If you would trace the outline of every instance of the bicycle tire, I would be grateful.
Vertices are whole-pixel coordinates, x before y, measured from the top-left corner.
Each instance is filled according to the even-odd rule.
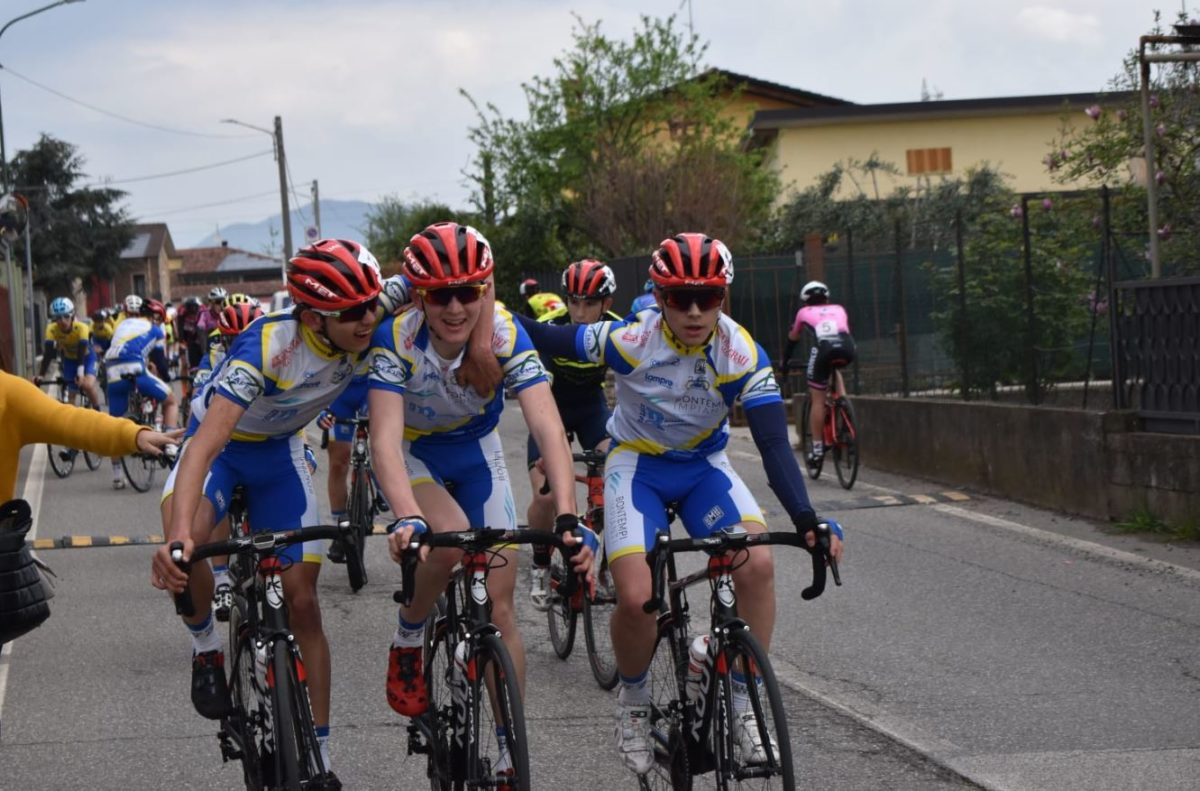
[[[57,478],[64,479],[70,475],[74,467],[77,452],[72,452],[71,448],[60,445],[47,444],[47,450],[50,466]]]
[[[691,791],[692,777],[685,732],[688,720],[685,688],[687,667],[687,652],[675,637],[675,628],[672,622],[660,623],[658,636],[649,669],[651,694],[651,708],[649,734],[655,753],[655,764],[647,774],[639,778],[640,787],[646,791]]]
[[[558,658],[565,660],[572,654],[577,628],[578,614],[574,608],[573,597],[565,598],[558,593],[568,574],[561,552],[554,550],[547,576],[549,599],[549,607],[547,611],[547,622],[553,650]]]
[[[423,669],[428,697],[428,712],[424,715],[428,750],[427,761],[427,773],[432,791],[450,791],[454,788],[455,768],[459,769],[457,780],[462,781],[462,761],[456,761],[452,752],[450,737],[453,725],[453,702],[449,687],[449,672],[457,636],[449,631],[444,619],[447,604],[444,596],[440,596],[426,621],[423,654]]]
[[[285,637],[277,637],[273,643],[272,669],[274,680],[272,695],[273,710],[272,715],[277,771],[276,776],[280,788],[289,791],[300,791],[307,782],[321,775],[323,771],[314,732],[307,694],[296,675],[297,666],[291,651],[291,645]]]
[[[815,465],[810,462],[809,453],[812,447],[812,435],[810,426],[811,410],[812,406],[811,395],[805,395],[800,428],[801,438],[801,444],[800,451],[804,465],[810,477],[815,480],[820,478],[822,464],[819,460]]]
[[[593,676],[600,687],[605,690],[615,689],[619,679],[611,638],[610,626],[612,614],[616,605],[615,584],[608,569],[607,558],[602,558],[596,577],[596,594],[585,598],[583,617],[584,634],[589,663]]]
[[[121,463],[127,479],[133,489],[141,493],[147,492],[152,486],[157,469],[160,465],[157,458],[142,453],[136,453],[121,457]]]
[[[369,476],[364,469],[354,469],[351,481],[349,519],[352,528],[342,540],[345,542],[345,555],[350,587],[356,593],[368,582],[365,567],[365,539],[371,528],[373,496],[370,490]]]
[[[507,725],[507,750],[511,772],[507,777],[506,787],[511,791],[531,791],[528,746],[524,709],[517,678],[510,654],[501,639],[493,633],[480,638],[471,657],[475,670],[473,674],[468,670],[472,694],[471,727],[473,742],[469,748],[469,770],[478,784],[494,781],[500,770],[496,769],[502,755],[497,744],[496,727],[502,723]],[[487,745],[495,748],[495,759],[484,752]],[[468,787],[474,787],[468,780]]]
[[[713,774],[716,788],[722,791],[752,789],[777,789],[791,791],[796,787],[790,740],[785,710],[775,674],[766,653],[752,633],[743,630],[729,632],[724,648],[726,673],[718,673],[716,691],[717,701],[713,709],[712,751],[716,761]],[[765,746],[766,759],[761,762],[746,762],[735,744],[740,729],[745,727],[734,707],[732,669],[748,665],[755,668],[762,683],[746,683],[747,696],[759,738]]]
[[[102,456],[85,450],[82,451],[85,463],[88,469],[92,471],[98,470],[102,462]],[[99,411],[99,407],[94,404],[86,395],[82,395],[82,405],[87,408]]]
[[[234,712],[225,720],[226,726],[236,730],[237,745],[240,749],[244,783],[248,791],[261,791],[265,788],[263,773],[263,751],[259,749],[259,736],[253,723],[263,721],[261,707],[262,696],[255,679],[256,660],[253,636],[242,614],[243,602],[236,599],[229,618],[229,644],[235,647],[232,654],[230,693]]]
[[[833,453],[836,472],[841,486],[849,491],[856,481],[860,460],[857,439],[855,418],[852,404],[848,399],[839,396],[833,404],[835,443]]]

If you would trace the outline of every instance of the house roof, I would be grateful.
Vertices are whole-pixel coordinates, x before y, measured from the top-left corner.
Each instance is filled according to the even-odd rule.
[[[175,258],[176,250],[173,244],[168,227],[165,223],[150,223],[133,225],[133,238],[120,255],[120,259],[133,259],[156,258],[165,247],[167,258]]]
[[[278,273],[282,265],[282,261],[268,256],[224,246],[189,248],[178,251],[183,263],[179,271],[186,274],[192,274],[206,272],[240,272],[261,270],[265,271],[269,270]]]
[[[847,105],[759,111],[755,115],[750,128],[756,132],[791,127],[832,125],[867,120],[894,121],[1013,115],[1089,106],[1094,104],[1109,105],[1128,100],[1131,94],[1126,92],[1059,94],[862,105]]]
[[[713,68],[704,72],[701,77],[716,73],[731,83],[744,86],[745,93],[786,102],[804,108],[818,106],[853,106],[853,102],[843,99],[800,89],[785,85],[722,69]]]

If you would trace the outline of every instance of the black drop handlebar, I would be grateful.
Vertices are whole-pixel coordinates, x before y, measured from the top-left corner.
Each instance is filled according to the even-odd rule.
[[[677,552],[702,551],[717,556],[728,551],[759,545],[781,544],[802,548],[810,553],[812,560],[812,583],[800,593],[804,600],[813,600],[824,592],[827,580],[826,567],[827,563],[836,585],[842,585],[837,563],[830,554],[830,528],[826,522],[817,524],[815,546],[808,547],[805,535],[795,532],[771,532],[759,533],[719,531],[708,537],[671,539],[668,532],[660,532],[645,559],[652,569],[652,597],[643,604],[643,612],[655,613],[663,606],[665,582],[665,564],[670,555]]]
[[[423,544],[432,548],[452,548],[470,552],[481,552],[502,544],[527,544],[556,547],[563,553],[564,560],[569,561],[583,546],[580,531],[571,531],[578,542],[568,547],[560,534],[528,529],[514,529],[482,528],[473,530],[436,533],[429,532],[411,537],[402,557],[402,588],[393,594],[393,601],[406,607],[410,604],[415,590],[415,574],[418,561],[418,551]],[[576,574],[569,572],[558,593],[565,598],[572,596],[578,583]]]
[[[195,547],[190,558],[185,561],[182,556],[183,542],[172,542],[169,547],[172,560],[186,573],[194,563],[219,555],[229,555],[251,550],[256,555],[266,555],[275,549],[310,540],[342,538],[350,528],[336,525],[322,525],[275,532],[261,532],[222,541],[208,543]],[[174,596],[177,614],[187,617],[194,615],[195,611],[189,587]]]

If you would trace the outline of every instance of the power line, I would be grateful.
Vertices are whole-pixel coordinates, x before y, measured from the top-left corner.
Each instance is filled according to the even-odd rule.
[[[165,210],[141,211],[139,216],[152,216],[156,217],[172,215],[206,208],[219,207],[261,198],[278,194],[276,189],[268,191],[224,200],[210,203],[181,207]]]
[[[104,115],[135,125],[168,133],[186,136],[219,139],[243,139],[252,136],[243,134],[239,135],[208,133],[199,132],[169,127],[132,118],[88,103],[63,93],[23,75],[8,67],[0,65],[0,69],[29,84],[65,100]]]
[[[164,173],[121,179],[112,179],[85,185],[87,187],[96,187],[130,183],[165,178],[207,170],[273,154],[272,149],[262,152],[224,161]]]
[[[296,191],[290,168],[290,161],[285,157],[284,161],[289,188],[296,204],[296,211],[303,223],[307,226],[309,221],[301,207],[302,203]]]

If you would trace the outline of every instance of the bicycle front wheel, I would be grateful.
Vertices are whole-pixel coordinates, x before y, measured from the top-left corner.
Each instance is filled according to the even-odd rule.
[[[65,478],[69,476],[73,469],[79,451],[62,445],[47,444],[48,457],[51,469],[58,478]]]
[[[86,451],[82,451],[85,462],[89,470],[94,471],[100,467],[103,458],[99,455],[85,450]],[[91,402],[91,401],[85,394],[81,404],[87,408],[99,411],[99,407]]]
[[[256,658],[253,636],[243,614],[244,601],[239,596],[231,609],[229,624],[229,644],[233,646],[230,676],[230,691],[233,710],[226,720],[227,734],[240,754],[245,784],[248,791],[262,791],[264,783],[259,731],[255,723],[267,722],[268,713],[263,708],[263,692],[256,677]]]
[[[800,428],[801,444],[800,451],[810,477],[815,480],[819,478],[821,471],[821,463],[812,464],[809,460],[809,453],[812,447],[813,436],[810,428],[812,403],[811,396],[806,396],[804,402]]]
[[[508,650],[497,635],[486,635],[479,640],[467,670],[472,692],[471,723],[473,741],[469,750],[467,787],[480,787],[492,784],[501,785],[512,791],[529,791],[531,787],[525,716],[517,677]]]
[[[352,474],[349,517],[351,529],[344,537],[346,562],[351,589],[356,592],[366,584],[367,578],[365,567],[365,549],[366,537],[372,529],[373,515],[373,494],[368,472],[364,469],[356,468]]]
[[[446,614],[447,604],[444,596],[439,598],[426,623],[423,653],[423,667],[428,695],[428,711],[416,723],[424,738],[428,749],[427,770],[431,791],[452,791],[454,781],[461,783],[463,772],[461,756],[452,745],[451,737],[455,730],[455,718],[459,716],[451,690],[456,636],[448,632]]]
[[[692,781],[685,731],[688,721],[682,680],[686,677],[687,652],[679,644],[675,637],[675,629],[664,624],[661,628],[648,673],[652,699],[649,729],[649,737],[655,753],[655,763],[648,774],[639,778],[640,786],[645,791],[691,791]]]
[[[576,596],[564,597],[559,593],[569,574],[561,552],[554,551],[548,573],[549,605],[547,612],[548,625],[552,646],[557,656],[565,661],[572,652],[576,634],[578,614],[574,606]]]
[[[712,750],[716,763],[711,777],[716,789],[765,789],[790,791],[796,787],[786,715],[776,678],[766,653],[753,635],[747,631],[730,632],[724,648],[725,661],[721,663],[728,670],[718,676],[711,734]]]
[[[834,403],[833,408],[835,443],[833,455],[837,476],[843,488],[849,490],[855,483],[859,465],[859,456],[853,407],[849,400],[839,397]]]
[[[615,585],[608,568],[607,559],[602,559],[596,574],[596,592],[594,597],[585,597],[583,616],[584,633],[589,662],[595,680],[602,689],[609,690],[614,689],[618,681],[618,672],[611,640],[610,626],[612,614],[616,606],[616,594]]]
[[[299,656],[292,653],[291,644],[283,637],[277,637],[274,643],[271,669],[273,677],[272,695],[274,736],[276,759],[276,778],[279,782],[279,787],[288,791],[300,791],[307,782],[321,776],[324,772],[314,731],[307,690],[298,673]]]

